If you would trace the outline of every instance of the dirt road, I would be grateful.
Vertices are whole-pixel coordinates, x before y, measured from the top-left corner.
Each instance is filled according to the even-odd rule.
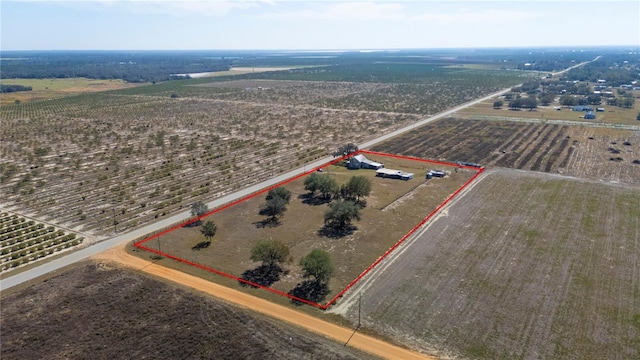
[[[239,306],[253,310],[304,328],[340,342],[346,342],[353,333],[353,329],[343,327],[268,301],[208,281],[176,270],[164,267],[125,253],[124,245],[120,245],[95,256],[94,259],[114,261],[129,267],[188,286]],[[435,358],[398,347],[378,339],[358,333],[349,340],[349,345],[361,350],[390,359],[435,359]]]

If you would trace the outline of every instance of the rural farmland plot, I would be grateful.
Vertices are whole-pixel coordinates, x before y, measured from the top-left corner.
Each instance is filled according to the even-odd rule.
[[[424,234],[362,293],[363,324],[418,348],[474,358],[499,359],[527,359],[534,358],[567,359],[639,358],[640,354],[640,192],[636,187],[504,169],[490,171],[468,192],[453,202],[445,213],[432,222]],[[357,321],[358,303],[354,300],[346,312],[353,321]]]
[[[418,128],[391,141],[374,146],[372,150],[449,161],[471,161],[487,166],[495,166],[554,173],[579,177],[634,184],[640,184],[640,132],[628,130],[536,123],[526,123],[503,121],[493,121],[449,118]]]
[[[176,81],[103,93],[96,93],[8,105],[0,108],[3,130],[1,135],[0,191],[7,195],[0,204],[4,209],[23,211],[92,236],[100,237],[138,227],[182,210],[195,201],[208,201],[259,182],[327,155],[339,145],[348,142],[361,143],[380,135],[415,122],[424,116],[521,81],[520,73],[493,71],[450,70],[440,66],[429,68],[388,65],[368,68],[348,67],[334,69],[286,71],[229,78]],[[403,82],[394,82],[387,75],[391,66]]]

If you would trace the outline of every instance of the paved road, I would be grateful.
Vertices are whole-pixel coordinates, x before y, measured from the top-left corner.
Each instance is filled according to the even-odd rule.
[[[9,277],[0,280],[0,291],[10,288],[90,257],[112,248],[120,244],[125,243],[185,221],[190,217],[190,212],[186,211],[141,228],[94,244],[82,249]],[[334,158],[326,157],[299,168],[228,195],[222,197],[206,204],[212,209],[233,201],[290,178],[321,166]],[[510,87],[497,92],[463,104],[438,114],[418,121],[413,124],[376,138],[359,145],[362,150],[399,135],[413,130],[418,127],[450,115],[460,110],[490,99],[508,92]],[[555,74],[559,74],[581,65],[597,60],[599,56],[594,59],[571,67]]]

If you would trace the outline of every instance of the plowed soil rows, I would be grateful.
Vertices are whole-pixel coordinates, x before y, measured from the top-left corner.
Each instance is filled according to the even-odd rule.
[[[447,209],[448,216],[438,217],[398,260],[392,263],[362,293],[362,315],[364,324],[413,346],[424,349],[438,348],[444,353],[482,359],[634,359],[640,357],[640,193],[637,187],[506,169],[493,169]],[[358,318],[357,298],[346,312],[354,323]]]
[[[617,182],[640,184],[640,165],[632,162],[640,159],[640,135],[639,131],[548,124],[520,123],[504,121],[490,121],[449,118],[418,128],[411,132],[374,147],[371,150],[419,157],[453,161],[467,161],[479,163],[487,167],[495,166],[547,172]],[[619,150],[619,153],[612,153],[612,149]]]

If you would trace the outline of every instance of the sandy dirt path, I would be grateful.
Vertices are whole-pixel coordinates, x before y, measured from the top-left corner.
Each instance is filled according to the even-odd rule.
[[[346,328],[317,318],[245,293],[219,285],[179,271],[161,266],[126,253],[123,244],[97,255],[92,259],[113,261],[152,275],[164,278],[209,294],[238,306],[262,313],[317,333],[340,342],[345,343],[353,333],[353,329]],[[349,342],[350,346],[378,356],[390,359],[437,359],[432,357],[405,349],[366,335],[355,333]]]

